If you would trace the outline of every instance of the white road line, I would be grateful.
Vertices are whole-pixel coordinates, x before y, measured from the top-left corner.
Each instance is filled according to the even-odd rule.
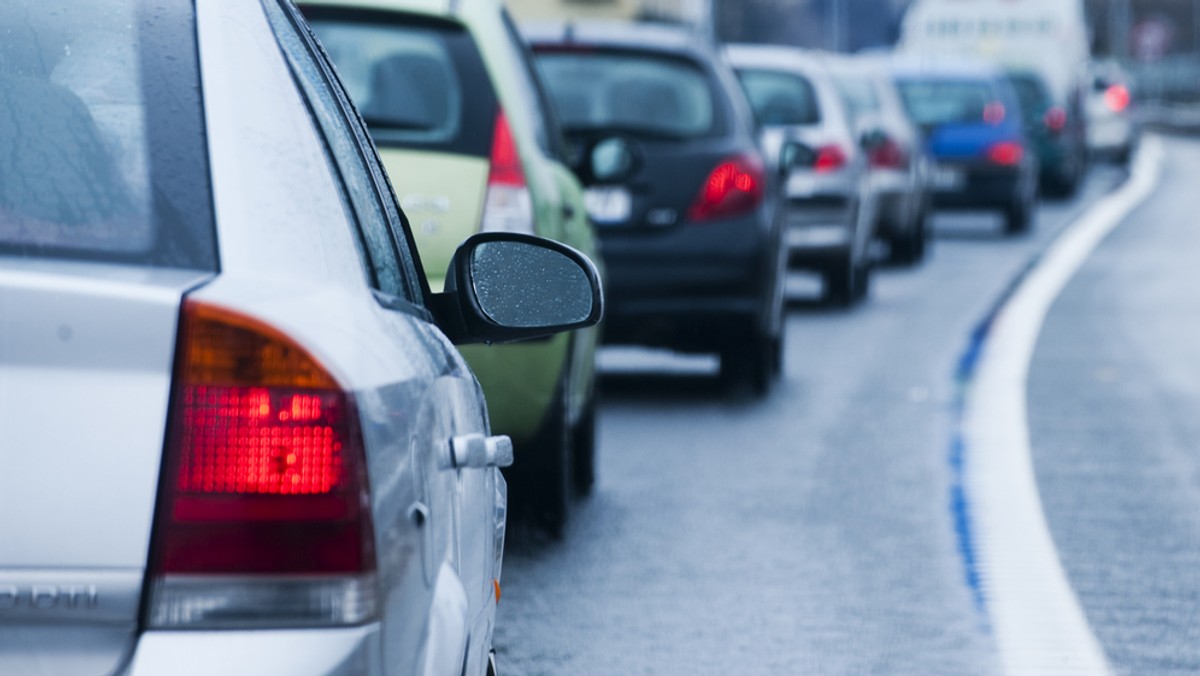
[[[1088,623],[1058,557],[1043,512],[1032,464],[1026,411],[1026,382],[1037,338],[1050,306],[1095,247],[1151,193],[1158,182],[1163,156],[1161,139],[1149,135],[1140,148],[1129,180],[1118,190],[1102,199],[1060,235],[995,318],[966,401],[963,431],[967,449],[964,471],[982,590],[1000,653],[1004,674],[1077,674],[1100,675],[1110,673],[1106,658]]]

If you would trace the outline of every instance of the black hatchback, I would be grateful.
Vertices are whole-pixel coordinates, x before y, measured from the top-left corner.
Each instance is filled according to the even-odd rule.
[[[786,265],[777,210],[775,171],[767,169],[756,143],[753,116],[734,75],[702,38],[686,29],[667,26],[587,23],[526,28],[582,181],[588,211],[597,228],[609,274],[605,342],[663,347],[685,352],[719,353],[722,377],[731,382],[747,382],[761,395],[781,369],[783,337],[783,289]]]

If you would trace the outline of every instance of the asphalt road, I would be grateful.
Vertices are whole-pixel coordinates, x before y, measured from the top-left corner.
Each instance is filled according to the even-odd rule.
[[[978,321],[1062,227],[1123,179],[1123,171],[1101,165],[1076,199],[1042,206],[1034,235],[1004,238],[998,218],[970,215],[938,216],[932,258],[919,269],[881,268],[868,302],[851,310],[830,309],[811,299],[819,285],[799,274],[793,281],[784,378],[766,400],[724,395],[714,378],[715,360],[636,350],[608,350],[601,356],[604,373],[597,491],[579,504],[563,542],[550,542],[515,523],[510,530],[495,643],[502,675],[834,674],[992,674],[1000,669],[985,610],[967,582],[951,496],[951,434],[957,398],[956,366]],[[1195,439],[1200,438],[1200,417],[1191,416],[1200,388],[1200,332],[1194,281],[1200,233],[1188,231],[1188,169],[1200,163],[1200,145],[1171,144],[1163,192],[1106,243],[1055,307],[1036,355],[1030,391],[1033,449],[1050,524],[1073,584],[1115,668],[1137,673],[1197,670],[1200,540]],[[1188,650],[1158,647],[1167,638]],[[1131,457],[1134,446],[1150,455]]]
[[[1197,273],[1200,257],[1200,203],[1195,177],[1200,170],[1200,143],[1170,139],[1161,182],[1155,194],[1096,250],[1058,299],[1043,329],[1033,361],[1028,393],[1033,457],[1046,517],[1070,581],[1114,672],[1126,674],[1200,674],[1200,297]]]

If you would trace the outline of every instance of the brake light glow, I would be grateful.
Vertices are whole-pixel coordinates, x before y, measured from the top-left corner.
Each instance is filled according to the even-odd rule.
[[[351,397],[309,352],[278,330],[234,312],[189,300],[184,303],[174,397],[151,565],[152,589],[150,621],[156,627],[328,626],[362,622],[376,613],[375,554],[363,449]]]
[[[490,161],[490,169],[481,226],[481,231],[515,232],[534,234],[534,217],[532,200],[516,143],[505,113],[500,111],[495,121]]]
[[[843,168],[847,163],[848,159],[846,153],[840,146],[834,144],[821,147],[817,150],[813,165],[813,169],[818,173],[829,173]]]
[[[870,151],[869,156],[869,161],[872,167],[887,169],[903,169],[908,167],[908,158],[905,152],[895,140],[888,138],[885,142]]]
[[[765,179],[763,165],[758,158],[748,155],[742,155],[727,160],[719,164],[709,175],[689,210],[688,219],[692,221],[704,221],[738,216],[755,210],[763,200]]]
[[[1059,133],[1065,128],[1067,120],[1067,114],[1065,110],[1059,107],[1053,107],[1046,111],[1044,118],[1044,123],[1047,129],[1054,133]]]
[[[1120,84],[1114,84],[1105,91],[1104,98],[1105,104],[1114,112],[1123,112],[1129,105],[1131,101],[1131,96],[1127,87]]]
[[[985,105],[983,112],[983,118],[986,123],[997,126],[1001,124],[1005,119],[1007,114],[1005,107],[1002,103],[996,102],[992,102]]]
[[[1002,141],[989,146],[986,152],[987,159],[994,164],[1004,166],[1014,166],[1020,163],[1024,156],[1024,148],[1021,143],[1013,141]]]

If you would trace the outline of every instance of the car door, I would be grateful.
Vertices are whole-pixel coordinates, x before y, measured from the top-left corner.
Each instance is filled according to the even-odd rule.
[[[395,434],[395,420],[408,420],[406,439],[367,439],[383,604],[384,669],[395,674],[423,651],[424,673],[458,673],[467,650],[468,672],[477,674],[490,646],[490,634],[504,530],[505,486],[496,466],[456,467],[449,457],[454,448],[485,441],[489,432],[481,389],[459,354],[432,324],[425,306],[428,290],[407,222],[396,201],[362,121],[342,89],[326,56],[294,7],[279,0],[264,0],[282,47],[323,133],[346,188],[348,200],[363,232],[366,249],[379,278],[392,280],[376,290],[377,299],[400,323],[419,319],[426,339],[422,345],[442,367],[417,400],[411,388],[385,386],[366,393],[379,418],[377,424],[364,423],[365,436]],[[429,606],[428,616],[413,613],[414,598],[426,598]],[[419,573],[409,565],[413,545],[421,551]],[[414,523],[422,535],[415,542],[409,537]]]

